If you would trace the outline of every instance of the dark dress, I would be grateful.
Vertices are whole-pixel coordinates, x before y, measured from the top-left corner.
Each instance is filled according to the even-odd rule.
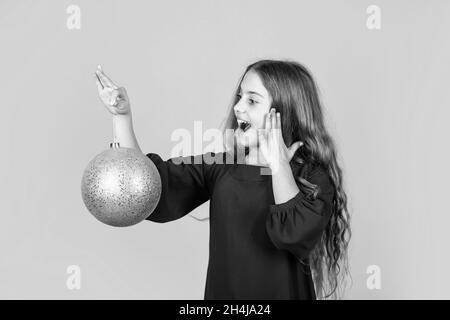
[[[162,186],[161,198],[156,208],[147,220],[160,223],[172,221],[181,218],[206,201],[210,200],[210,231],[209,258],[204,299],[316,299],[315,291],[307,256],[317,243],[330,218],[334,189],[329,177],[321,166],[316,166],[305,178],[310,182],[319,186],[320,190],[316,200],[310,198],[302,191],[286,202],[279,204],[274,204],[271,175],[261,175],[261,166],[234,163],[228,159],[229,153],[206,153],[202,155],[174,158],[163,161],[158,154],[151,153],[146,154],[155,164],[161,176]],[[305,166],[291,161],[294,176],[300,174]]]

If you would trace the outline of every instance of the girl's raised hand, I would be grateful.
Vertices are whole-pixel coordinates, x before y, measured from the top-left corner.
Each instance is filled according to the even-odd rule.
[[[265,127],[266,128],[258,130],[258,137],[260,144],[260,148],[267,164],[272,169],[276,169],[281,165],[287,164],[288,165],[298,148],[302,146],[303,142],[299,141],[295,142],[289,147],[286,146],[283,139],[281,127],[281,118],[280,113],[275,113],[275,109],[273,108],[266,114]]]
[[[98,66],[95,75],[99,96],[101,100],[110,113],[114,115],[126,115],[131,113],[131,109],[127,93],[125,87],[118,87],[102,70],[101,66]]]

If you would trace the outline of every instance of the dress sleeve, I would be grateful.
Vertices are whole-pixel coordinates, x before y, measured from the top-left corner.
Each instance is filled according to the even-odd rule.
[[[269,212],[266,222],[266,230],[271,240],[278,249],[287,250],[300,259],[308,258],[310,252],[318,242],[330,218],[332,210],[332,203],[334,195],[334,188],[331,180],[323,168],[320,167],[312,172],[307,180],[312,183],[319,186],[319,191],[317,197],[313,199],[309,197],[301,190],[291,199],[283,203],[270,205]]]
[[[155,209],[152,213],[146,220],[162,223],[172,221],[180,218],[186,215],[193,210],[210,199],[211,179],[209,173],[211,165],[205,163],[202,155],[172,158],[165,161],[157,154],[153,153],[149,153],[145,155],[151,159],[157,168],[161,178],[162,189],[160,199]]]

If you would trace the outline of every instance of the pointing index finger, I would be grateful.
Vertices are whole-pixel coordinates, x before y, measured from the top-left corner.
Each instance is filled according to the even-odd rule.
[[[95,73],[96,79],[96,83],[97,85],[99,90],[103,90],[104,88],[104,87],[97,73]]]
[[[99,78],[101,82],[104,87],[109,87],[117,90],[118,86],[116,86],[110,78],[106,76],[102,70],[102,69],[99,68],[96,72],[96,73]]]

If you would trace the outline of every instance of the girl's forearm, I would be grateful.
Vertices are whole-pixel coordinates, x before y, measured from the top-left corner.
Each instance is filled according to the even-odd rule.
[[[300,190],[297,185],[290,166],[289,163],[283,163],[278,166],[273,172],[272,177],[272,185],[274,196],[275,204],[280,204],[286,202],[291,199],[295,197]]]
[[[113,132],[115,141],[120,143],[120,147],[132,148],[139,150],[142,154],[142,150],[140,148],[134,132],[131,112],[123,116],[119,114],[117,115],[113,115]]]

